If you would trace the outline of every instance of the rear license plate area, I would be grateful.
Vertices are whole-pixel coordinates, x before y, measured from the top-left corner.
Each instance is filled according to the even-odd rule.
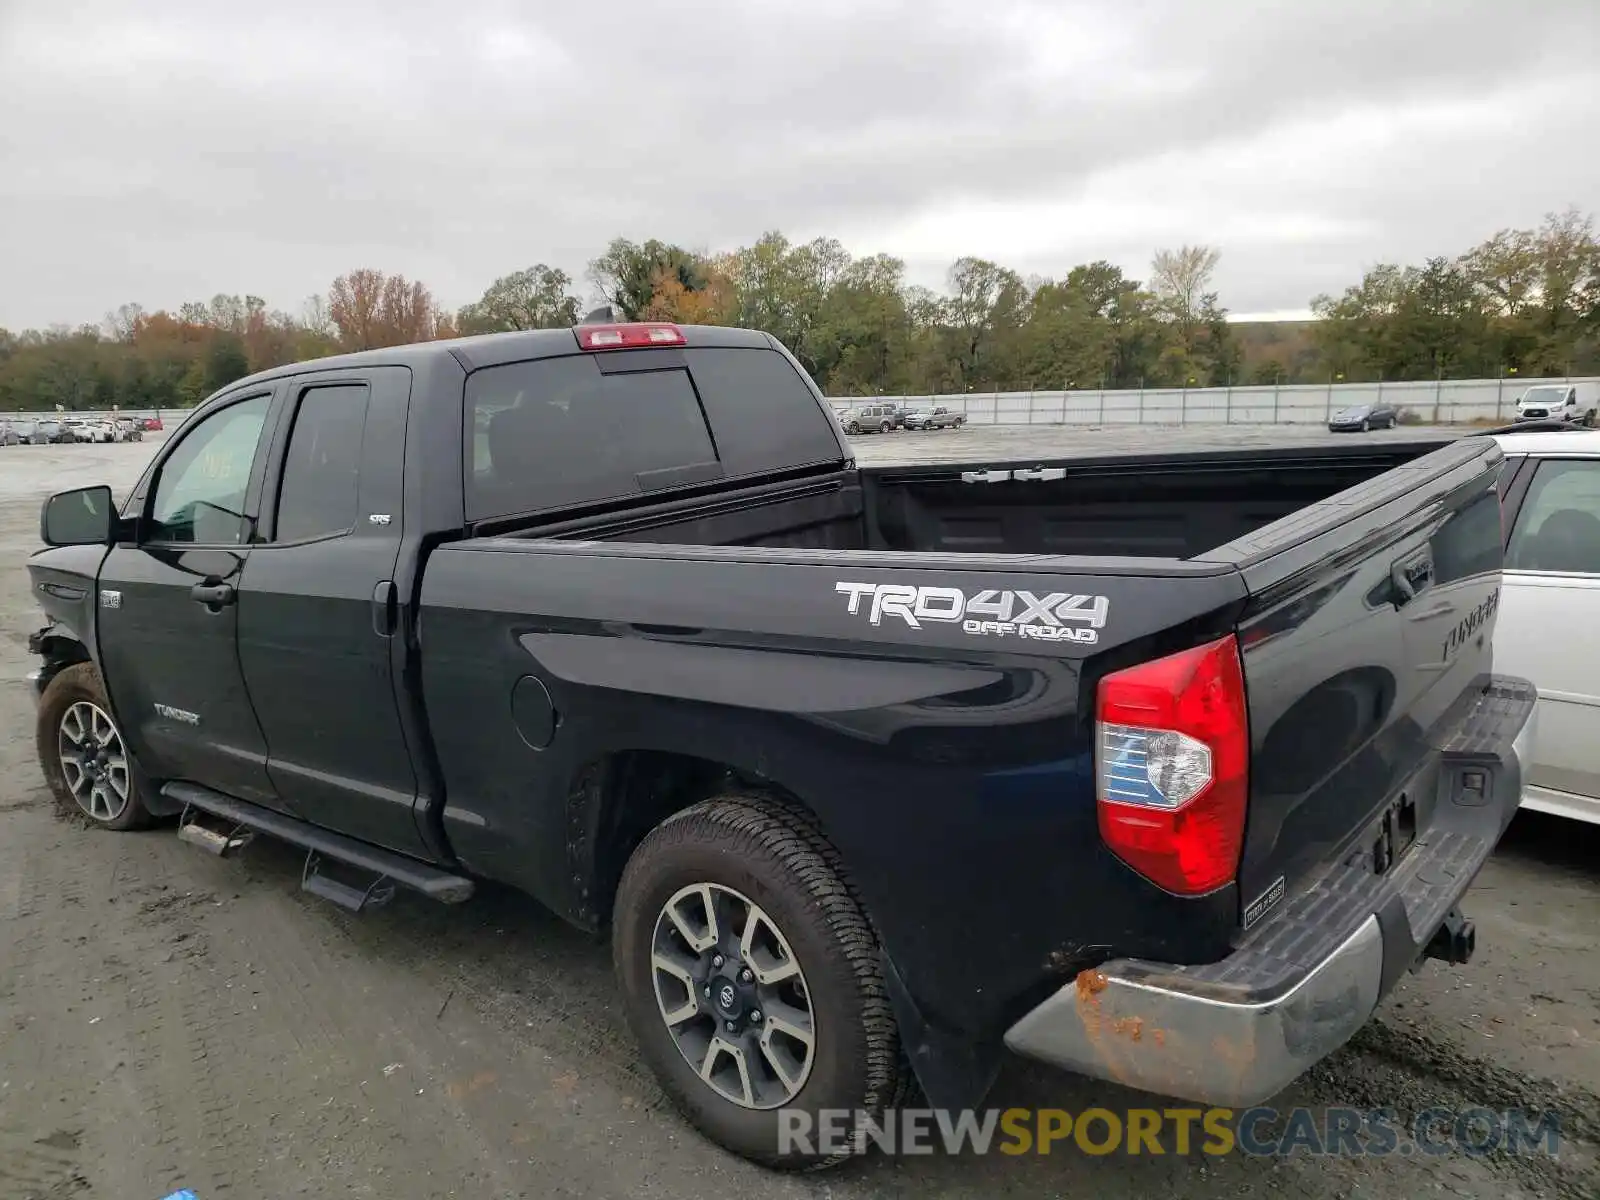
[[[1375,875],[1382,876],[1387,874],[1416,841],[1418,818],[1416,801],[1410,792],[1404,792],[1390,803],[1380,817],[1368,843],[1368,860]]]

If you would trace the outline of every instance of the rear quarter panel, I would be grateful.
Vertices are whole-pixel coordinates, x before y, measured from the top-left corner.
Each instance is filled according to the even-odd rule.
[[[449,797],[443,819],[453,847],[473,870],[522,886],[581,923],[606,920],[605,898],[589,896],[586,801],[572,786],[588,763],[622,750],[660,751],[706,759],[781,788],[812,808],[839,849],[906,987],[932,1017],[960,1030],[993,1030],[1038,988],[1114,951],[1196,962],[1219,953],[1238,911],[1231,889],[1206,901],[1179,902],[1139,878],[1104,851],[1097,830],[1091,729],[1093,684],[1100,673],[1229,626],[1243,593],[1235,572],[1170,563],[1101,560],[1099,574],[1075,574],[1059,560],[857,553],[523,542],[475,541],[435,551],[421,587],[422,690]],[[1106,620],[1093,641],[1045,641],[967,632],[960,621],[918,621],[851,603],[847,583],[947,588],[969,597],[986,589],[1107,597]],[[514,715],[512,693],[527,678],[522,697],[547,695],[555,717]]]

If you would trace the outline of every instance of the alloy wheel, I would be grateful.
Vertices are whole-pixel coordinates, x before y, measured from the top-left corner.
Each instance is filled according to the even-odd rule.
[[[769,914],[739,891],[716,883],[696,883],[679,889],[660,909],[653,932],[651,970],[659,1014],[680,1054],[706,1085],[731,1102],[747,1109],[773,1109],[793,1100],[806,1083],[816,1056],[816,1020],[802,968],[787,938]]]
[[[119,731],[110,716],[94,702],[81,700],[72,704],[62,716],[58,729],[58,753],[67,788],[78,807],[93,820],[104,823],[116,820],[126,810],[130,796],[130,779],[127,753]]]

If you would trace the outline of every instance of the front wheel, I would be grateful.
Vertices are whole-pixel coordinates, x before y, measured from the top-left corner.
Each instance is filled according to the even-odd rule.
[[[95,825],[120,832],[146,826],[152,818],[140,795],[129,752],[113,716],[99,673],[90,662],[65,667],[50,681],[39,701],[36,726],[36,748],[47,785],[60,804],[74,806]]]
[[[857,422],[852,420],[847,427],[847,433],[851,435],[859,435],[861,432],[861,425]]]
[[[808,818],[760,795],[730,794],[697,804],[667,820],[647,836],[627,863],[614,905],[613,951],[627,1015],[646,1060],[687,1118],[711,1140],[752,1161],[793,1169],[824,1167],[848,1157],[849,1149],[784,1141],[786,1111],[810,1114],[807,1130],[815,1137],[823,1109],[853,1110],[877,1118],[902,1087],[902,1057],[871,928],[836,870],[834,852]]]

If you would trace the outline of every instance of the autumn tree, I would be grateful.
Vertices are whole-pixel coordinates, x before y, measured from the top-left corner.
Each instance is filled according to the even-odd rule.
[[[328,316],[336,329],[341,349],[359,350],[424,341],[434,336],[438,318],[437,306],[428,288],[401,275],[386,275],[381,271],[365,268],[349,272],[335,279],[328,292]]]
[[[701,253],[661,240],[614,240],[588,267],[589,277],[621,318],[757,327],[781,339],[827,391],[838,396],[1043,388],[1142,387],[1353,380],[1600,372],[1600,252],[1592,216],[1568,208],[1527,229],[1502,229],[1463,253],[1375,266],[1340,292],[1313,298],[1314,321],[1249,324],[1232,322],[1212,283],[1219,251],[1202,245],[1158,252],[1144,283],[1104,260],[1084,263],[1055,278],[1024,277],[1007,266],[974,256],[955,260],[940,291],[909,282],[903,262],[889,255],[854,256],[832,238],[795,243],[776,230],[722,254]],[[193,402],[250,371],[324,355],[474,332],[570,326],[583,309],[566,273],[541,263],[502,275],[457,314],[442,312],[425,284],[373,269],[349,271],[291,315],[248,292],[224,293],[155,313],[134,302],[119,306],[98,325],[0,332],[0,409],[164,408]]]

